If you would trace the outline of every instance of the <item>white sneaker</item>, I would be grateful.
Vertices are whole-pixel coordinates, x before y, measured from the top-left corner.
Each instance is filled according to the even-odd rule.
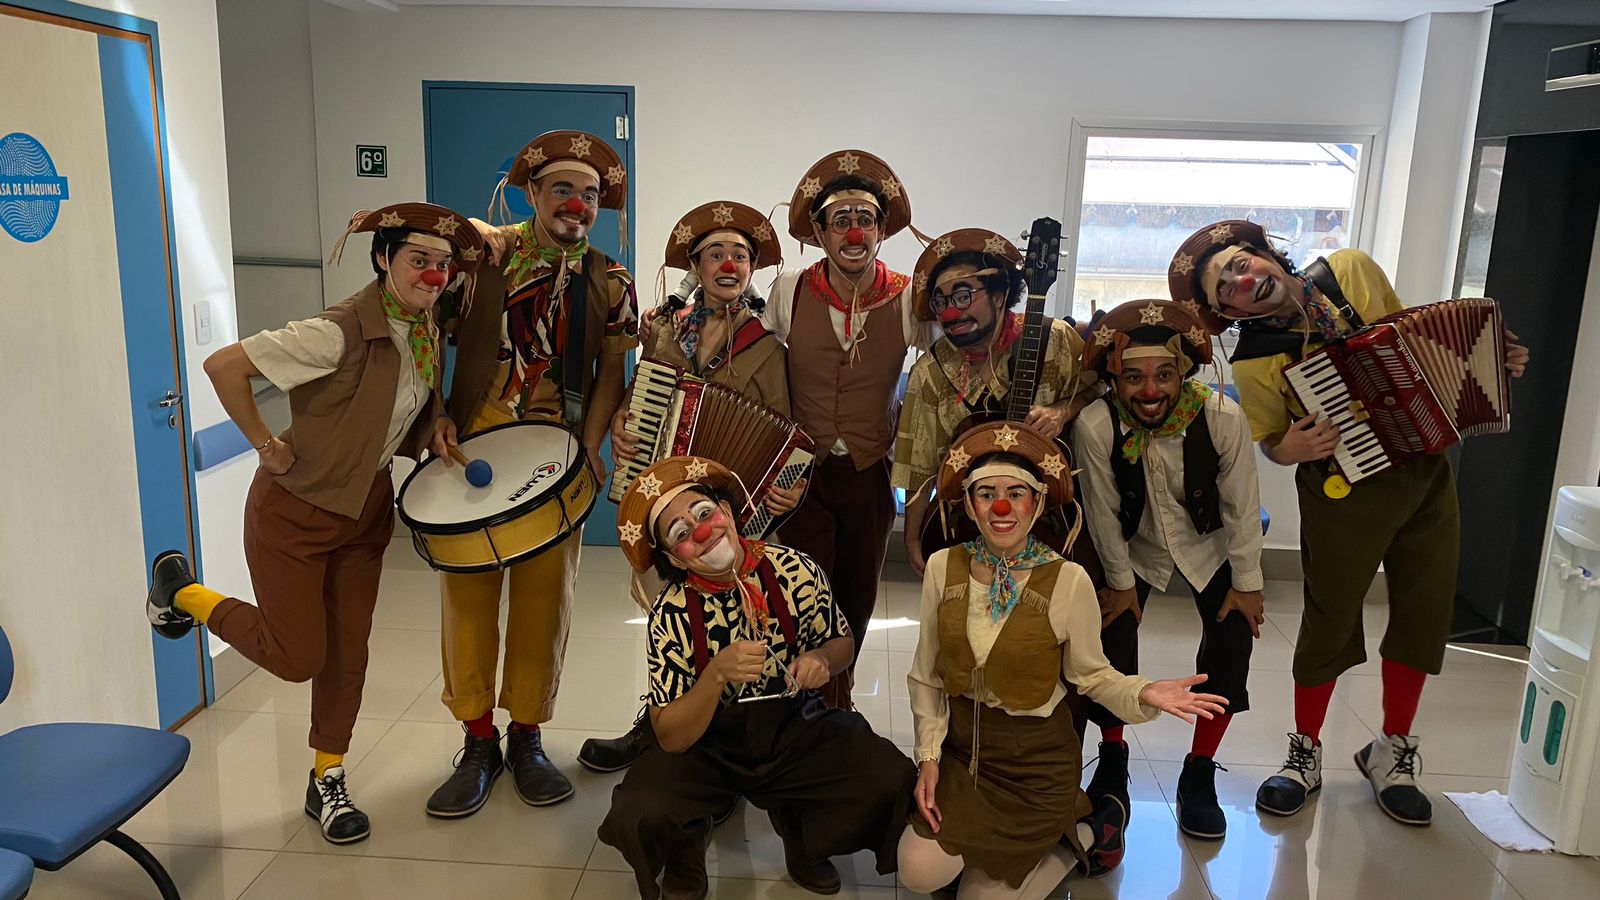
[[[322,779],[316,778],[314,769],[310,774],[305,809],[308,816],[318,820],[323,836],[328,842],[338,844],[352,843],[365,839],[371,833],[368,817],[355,806],[348,795],[343,766],[328,767]]]
[[[1364,775],[1369,779],[1379,806],[1392,818],[1404,824],[1424,826],[1431,824],[1432,805],[1426,794],[1417,786],[1416,777],[1420,768],[1419,737],[1411,735],[1381,735],[1369,745],[1356,753],[1355,762]]]
[[[1259,809],[1275,815],[1288,816],[1297,813],[1305,804],[1310,794],[1320,790],[1322,783],[1322,745],[1307,734],[1289,733],[1289,747],[1287,759],[1279,773],[1268,778],[1258,789],[1256,804]]]

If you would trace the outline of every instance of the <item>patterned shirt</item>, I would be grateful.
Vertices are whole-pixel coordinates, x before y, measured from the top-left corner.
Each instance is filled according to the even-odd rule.
[[[826,576],[809,557],[792,548],[769,544],[765,551],[773,566],[778,586],[793,617],[797,646],[790,647],[774,615],[771,620],[768,642],[771,647],[761,679],[742,688],[744,695],[781,694],[786,683],[775,659],[792,668],[801,654],[818,648],[830,640],[851,633],[845,619],[833,602]],[[647,655],[649,678],[649,705],[662,707],[685,695],[697,681],[692,618],[700,613],[689,609],[683,584],[669,584],[658,598],[650,614]],[[705,609],[708,661],[736,640],[750,638],[738,590],[731,589],[718,594],[701,596]],[[723,702],[730,702],[741,689],[730,684],[724,691]]]

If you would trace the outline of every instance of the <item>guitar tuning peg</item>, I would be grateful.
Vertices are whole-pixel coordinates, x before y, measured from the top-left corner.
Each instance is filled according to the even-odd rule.
[[[1023,242],[1027,242],[1031,237],[1031,233],[1027,231],[1023,231],[1020,236],[1020,240]]]

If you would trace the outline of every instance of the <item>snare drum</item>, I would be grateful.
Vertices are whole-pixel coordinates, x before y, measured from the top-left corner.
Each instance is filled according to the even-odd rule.
[[[463,573],[491,571],[517,564],[558,545],[579,529],[593,507],[600,488],[578,437],[561,425],[548,422],[513,422],[484,430],[460,441],[466,457],[486,460],[493,468],[493,481],[483,489],[469,485],[460,466],[447,468],[437,456],[420,465],[404,482],[396,501],[400,518],[412,531],[414,548],[434,569]]]

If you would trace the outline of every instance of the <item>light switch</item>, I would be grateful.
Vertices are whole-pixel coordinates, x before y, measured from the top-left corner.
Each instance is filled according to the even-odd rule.
[[[195,303],[194,307],[196,342],[199,345],[209,344],[212,335],[211,328],[211,308],[208,300],[202,299]]]

